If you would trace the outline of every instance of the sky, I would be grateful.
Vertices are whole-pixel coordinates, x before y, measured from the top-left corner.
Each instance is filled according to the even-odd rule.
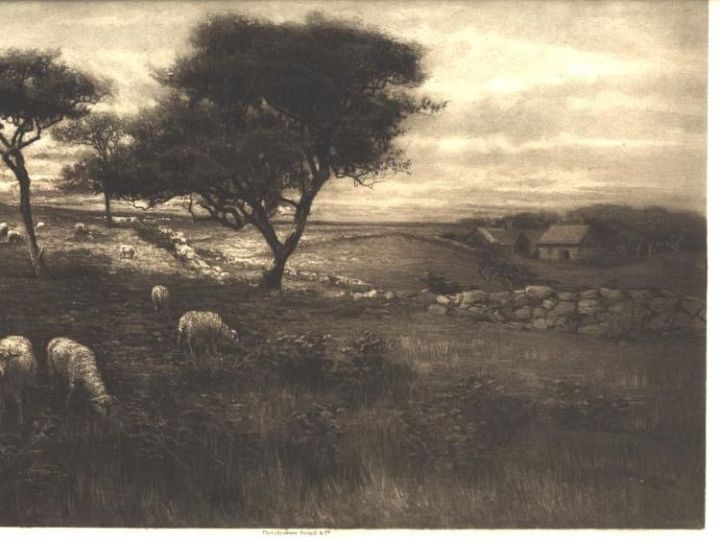
[[[13,2],[0,4],[0,49],[37,47],[59,49],[67,63],[114,80],[117,92],[112,102],[103,106],[128,115],[151,103],[159,88],[149,73],[188,50],[187,38],[194,24],[209,15],[231,11],[276,21],[301,21],[313,11],[350,20],[424,46],[427,80],[417,92],[449,103],[436,117],[410,120],[398,142],[412,162],[412,173],[388,177],[371,189],[353,187],[350,181],[331,182],[320,196],[313,216],[319,219],[415,220],[448,220],[516,209],[564,209],[594,203],[656,204],[705,212],[706,198],[707,3],[701,0],[590,1],[504,0],[463,2],[57,2]],[[29,171],[39,186],[76,158],[76,151],[45,141],[28,158]],[[9,172],[0,169],[0,192],[11,185]]]

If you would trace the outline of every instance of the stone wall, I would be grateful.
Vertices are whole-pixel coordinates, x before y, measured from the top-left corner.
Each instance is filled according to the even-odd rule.
[[[705,316],[706,306],[705,300],[691,296],[679,296],[668,290],[650,290],[640,289],[624,290],[604,288],[579,291],[557,291],[550,287],[535,285],[519,290],[491,293],[480,290],[467,291],[451,296],[440,295],[436,296],[429,295],[427,311],[436,314],[472,318],[477,320],[508,325],[515,328],[531,330],[545,330],[552,329],[565,332],[604,336],[628,336],[648,334],[704,335],[706,326]]]

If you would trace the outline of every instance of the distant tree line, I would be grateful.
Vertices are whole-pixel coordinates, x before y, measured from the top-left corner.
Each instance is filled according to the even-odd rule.
[[[636,207],[612,204],[595,204],[574,209],[563,214],[549,211],[510,213],[501,217],[464,219],[459,222],[477,227],[501,227],[528,230],[543,230],[554,224],[587,224],[592,226],[598,235],[606,257],[618,262],[626,262],[663,253],[706,250],[707,227],[705,218],[696,212],[670,210],[660,206]],[[463,233],[447,232],[444,237],[478,247],[485,246],[474,230]]]

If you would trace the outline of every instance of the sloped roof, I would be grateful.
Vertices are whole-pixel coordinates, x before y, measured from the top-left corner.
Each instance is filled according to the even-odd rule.
[[[545,230],[541,229],[523,229],[522,231],[527,237],[530,243],[536,243],[541,237],[544,234]]]
[[[577,225],[560,224],[553,225],[538,239],[537,244],[554,244],[571,245],[580,244],[587,236],[590,232],[590,225]]]
[[[502,228],[495,228],[479,227],[477,231],[491,243],[496,243],[502,246],[514,246],[520,235],[524,232],[521,230],[509,230]]]

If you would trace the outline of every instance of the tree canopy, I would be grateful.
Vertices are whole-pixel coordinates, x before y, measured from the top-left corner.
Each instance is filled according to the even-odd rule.
[[[135,142],[125,185],[127,194],[156,202],[182,195],[196,196],[198,204],[223,225],[237,229],[252,223],[262,234],[273,252],[274,264],[266,275],[266,286],[279,287],[285,263],[302,237],[315,197],[329,180],[346,178],[367,186],[388,172],[407,171],[410,165],[393,143],[403,131],[403,121],[412,115],[436,113],[443,105],[416,96],[414,91],[424,80],[420,48],[374,31],[317,18],[302,24],[275,24],[228,14],[208,20],[196,28],[191,39],[193,51],[157,77],[176,93],[140,117],[131,130]],[[281,207],[293,210],[293,229],[281,240],[271,220]]]
[[[23,152],[25,148],[41,139],[47,129],[66,119],[77,119],[87,114],[90,106],[96,103],[109,93],[109,89],[91,76],[68,66],[59,60],[59,52],[11,49],[0,54],[0,154],[7,167],[13,172],[20,186],[20,210],[23,218],[30,257],[37,276],[46,274],[45,264],[35,236],[30,199],[30,180]]]
[[[119,171],[123,167],[122,163],[127,144],[127,136],[124,122],[117,114],[109,112],[95,112],[83,117],[60,125],[53,130],[52,134],[55,139],[66,143],[85,146],[90,148],[77,163],[65,166],[61,173],[63,180],[61,187],[64,191],[79,192],[89,192],[104,195],[107,221],[112,224],[110,205],[110,199],[118,194],[117,186],[120,179]]]

